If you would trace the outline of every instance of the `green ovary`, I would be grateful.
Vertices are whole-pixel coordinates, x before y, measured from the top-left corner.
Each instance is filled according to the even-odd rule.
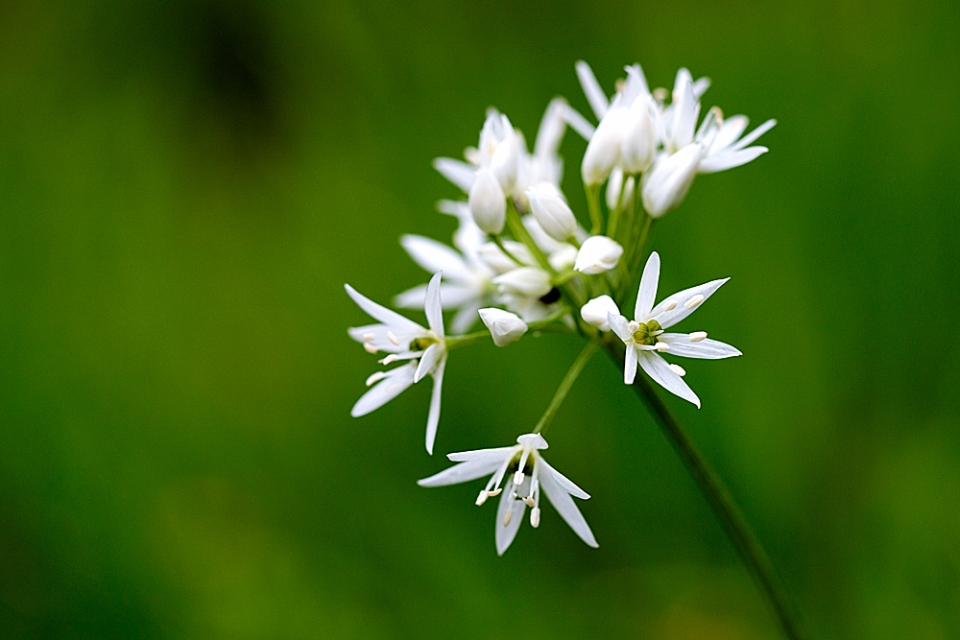
[[[661,325],[655,320],[651,320],[646,323],[640,324],[639,328],[634,332],[633,337],[637,344],[654,345],[658,342],[657,336],[662,333]]]

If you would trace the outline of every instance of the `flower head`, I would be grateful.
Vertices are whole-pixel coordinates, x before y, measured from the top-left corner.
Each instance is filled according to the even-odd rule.
[[[425,307],[429,328],[424,327],[368,299],[349,285],[344,285],[349,296],[366,312],[381,323],[348,329],[349,335],[371,353],[386,352],[388,356],[381,361],[384,365],[403,360],[410,362],[385,372],[377,372],[368,378],[367,386],[375,385],[359,399],[351,411],[352,417],[359,417],[375,410],[394,398],[411,385],[430,375],[434,380],[426,434],[426,449],[431,455],[439,421],[442,380],[448,353],[446,345],[440,298],[440,284],[441,274],[437,272],[429,282],[426,293]]]
[[[541,488],[550,502],[579,537],[592,548],[598,545],[588,525],[571,497],[588,499],[589,495],[547,463],[540,452],[549,446],[541,434],[520,435],[515,446],[448,454],[448,458],[458,464],[431,477],[418,481],[419,486],[432,487],[449,485],[469,481],[492,474],[485,487],[478,496],[476,504],[481,505],[490,497],[501,495],[495,526],[495,540],[498,554],[502,555],[511,544],[521,524],[527,507],[531,507],[530,521],[534,528],[539,526]]]
[[[699,331],[688,334],[663,332],[686,318],[730,278],[719,279],[673,294],[654,306],[659,278],[660,258],[654,251],[648,259],[641,278],[633,320],[629,321],[618,313],[608,313],[609,326],[626,345],[624,380],[626,384],[633,384],[638,364],[652,379],[669,391],[700,407],[700,400],[684,381],[685,370],[675,364],[669,364],[660,354],[703,359],[720,359],[742,355],[740,351],[730,345],[707,338],[706,332]]]

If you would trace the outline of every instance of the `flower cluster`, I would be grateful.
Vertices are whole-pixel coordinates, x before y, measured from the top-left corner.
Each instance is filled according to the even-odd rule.
[[[349,329],[350,336],[372,354],[384,353],[380,364],[394,367],[376,372],[367,379],[368,390],[353,407],[352,416],[365,416],[429,375],[434,380],[426,431],[426,450],[432,454],[440,418],[442,383],[449,351],[489,338],[498,348],[543,331],[564,332],[587,342],[538,424],[513,446],[449,454],[456,465],[418,483],[425,487],[442,486],[491,476],[475,503],[500,495],[495,534],[497,552],[502,554],[513,541],[528,506],[533,528],[540,523],[540,490],[580,538],[594,548],[598,543],[571,496],[586,500],[590,496],[542,459],[547,443],[542,435],[583,366],[599,347],[623,362],[625,384],[649,384],[636,376],[638,367],[662,388],[700,407],[700,400],[685,382],[685,370],[665,357],[720,359],[741,355],[733,346],[707,338],[707,332],[669,333],[668,329],[684,320],[728,280],[720,278],[656,301],[660,269],[660,254],[645,249],[652,222],[680,206],[697,175],[717,172],[747,163],[768,150],[751,144],[775,124],[771,119],[745,136],[747,117],[727,117],[715,106],[702,118],[700,100],[710,83],[681,68],[671,91],[650,88],[639,65],[625,67],[626,76],[609,99],[584,61],[575,68],[598,123],[594,126],[560,97],[548,104],[531,151],[524,136],[503,113],[488,110],[476,147],[466,148],[464,159],[438,158],[433,166],[464,193],[459,201],[441,201],[437,209],[459,220],[451,246],[421,236],[404,235],[400,242],[414,261],[432,275],[429,283],[401,293],[393,300],[396,307],[425,311],[427,328],[370,300],[346,284],[347,294],[378,323]],[[558,152],[568,126],[588,140],[580,169],[587,200],[589,226],[582,226],[561,188],[563,162]],[[632,320],[619,311],[635,289],[636,295]],[[450,336],[445,333],[443,311],[452,312]],[[468,333],[479,319],[487,330]]]

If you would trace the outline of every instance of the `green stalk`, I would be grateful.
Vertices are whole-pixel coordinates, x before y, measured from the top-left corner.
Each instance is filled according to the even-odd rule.
[[[776,574],[769,558],[744,516],[729,490],[657,394],[648,380],[641,374],[632,386],[652,414],[662,431],[682,460],[719,521],[743,562],[770,604],[787,638],[791,640],[801,640],[807,636],[802,630],[799,620]],[[623,369],[625,350],[624,345],[610,340],[606,346],[611,359]]]
[[[594,341],[589,341],[567,372],[545,412],[534,428],[533,433],[540,433],[546,430],[549,426],[580,373],[599,347],[598,343]]]
[[[603,227],[603,218],[600,206],[600,192],[602,185],[585,186],[586,196],[591,223],[591,230],[590,235],[598,235],[601,231]]]

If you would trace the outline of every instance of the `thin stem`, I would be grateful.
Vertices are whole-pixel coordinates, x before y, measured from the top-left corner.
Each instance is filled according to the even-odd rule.
[[[585,187],[586,196],[591,223],[591,230],[590,235],[596,235],[600,233],[603,227],[603,219],[600,207],[600,192],[602,185],[591,185]]]
[[[540,266],[552,276],[556,275],[556,272],[550,264],[548,259],[529,233],[524,225],[522,220],[512,200],[508,200],[507,215],[507,224],[515,238],[527,246],[534,258]]]
[[[532,433],[540,433],[548,428],[554,417],[576,380],[587,363],[596,352],[600,344],[594,341],[589,341],[571,366],[561,382],[554,396],[543,415],[535,427]]]
[[[513,255],[505,246],[500,235],[498,234],[491,234],[490,237],[494,243],[500,250],[506,256],[517,265],[522,267],[526,265]]]
[[[624,297],[628,292],[633,281],[633,275],[639,270],[640,262],[644,254],[644,250],[652,226],[653,218],[644,212],[642,222],[638,233],[636,239],[630,242],[629,246],[626,250],[627,258],[627,274],[621,279],[615,300],[620,304],[624,301]],[[624,263],[623,257],[620,264]]]
[[[767,554],[749,525],[729,490],[691,439],[687,435],[645,377],[639,375],[632,387],[653,415],[660,428],[682,460],[718,519],[741,559],[769,602],[786,636],[792,640],[802,640],[806,636]],[[614,362],[619,364],[622,370],[624,360],[624,349],[622,344],[607,342],[607,350]]]
[[[448,349],[452,349],[472,344],[486,340],[491,339],[491,335],[488,331],[484,330],[462,335],[447,336],[444,341]]]

